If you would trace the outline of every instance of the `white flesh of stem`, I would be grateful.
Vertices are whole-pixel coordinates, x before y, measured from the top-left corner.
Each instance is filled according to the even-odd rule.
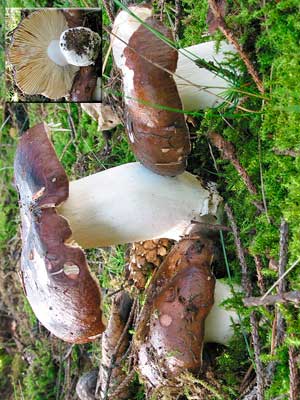
[[[68,65],[68,62],[64,56],[60,48],[59,41],[60,40],[52,40],[49,45],[47,49],[47,54],[50,59],[56,64],[60,66],[64,66]]]
[[[175,177],[166,177],[153,173],[138,163],[130,163],[103,171],[70,183],[70,192],[68,200],[58,208],[58,212],[68,220],[72,231],[72,237],[82,248],[91,248],[161,238],[167,238],[177,240],[186,233],[192,219],[201,221],[201,217],[216,214],[220,198],[217,194],[210,192],[204,188],[196,177],[187,172]]]
[[[219,280],[216,280],[215,292],[214,305],[209,314],[205,322],[205,336],[204,340],[207,344],[211,342],[226,345],[234,333],[232,325],[239,322],[238,316],[235,311],[227,310],[222,306],[219,305],[224,301],[232,297],[233,297],[230,286],[227,284]],[[235,288],[238,290],[240,288]]]

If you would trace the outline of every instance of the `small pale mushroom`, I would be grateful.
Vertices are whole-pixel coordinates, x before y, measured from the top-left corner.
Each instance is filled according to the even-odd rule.
[[[80,65],[86,66],[94,62],[96,56],[100,49],[100,38],[98,34],[86,28],[78,27],[69,29],[67,20],[62,10],[56,9],[41,9],[30,13],[29,16],[23,19],[13,33],[12,43],[9,49],[8,58],[14,69],[14,78],[17,85],[23,93],[31,95],[36,94],[41,94],[51,99],[57,99],[69,95],[75,75],[78,71]],[[80,40],[84,37],[84,41]]]
[[[202,365],[202,355],[204,342],[214,342],[226,344],[233,334],[232,323],[237,321],[237,316],[235,312],[229,312],[220,307],[220,303],[230,296],[230,290],[227,284],[220,283],[215,286],[215,279],[210,268],[214,254],[212,241],[200,233],[192,239],[186,238],[177,243],[166,258],[155,275],[149,287],[146,303],[148,314],[143,316],[137,330],[137,341],[136,346],[138,353],[140,372],[149,387],[160,387],[169,383],[182,372],[199,372]]]
[[[22,239],[23,245],[21,259],[21,273],[24,290],[30,304],[39,321],[54,335],[66,341],[74,343],[83,343],[93,340],[104,331],[105,327],[102,319],[100,287],[90,272],[83,250],[74,242],[69,242],[72,233],[68,221],[57,213],[56,207],[67,199],[69,191],[68,179],[56,155],[53,147],[48,138],[46,125],[40,124],[24,133],[20,140],[15,157],[14,168],[15,183],[19,193],[22,224]]]

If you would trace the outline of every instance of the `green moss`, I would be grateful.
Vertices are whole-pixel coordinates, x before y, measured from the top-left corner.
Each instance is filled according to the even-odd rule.
[[[58,388],[56,383],[58,368],[53,359],[48,341],[45,341],[37,341],[34,348],[31,349],[32,362],[27,370],[23,381],[22,390],[24,397],[29,400],[55,400]]]

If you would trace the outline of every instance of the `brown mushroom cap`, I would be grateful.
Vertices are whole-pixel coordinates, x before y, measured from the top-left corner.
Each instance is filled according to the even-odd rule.
[[[161,386],[166,379],[171,380],[182,371],[198,371],[202,364],[202,354],[204,335],[204,326],[205,320],[214,303],[214,295],[215,279],[210,269],[213,256],[213,247],[211,241],[203,237],[196,240],[184,240],[178,243],[172,250],[161,266],[155,279],[155,287],[151,301],[152,301],[150,324],[144,328],[144,340],[139,351],[139,368],[146,381],[152,386]]]
[[[21,137],[17,150],[14,163],[15,173],[15,181],[20,197],[20,204],[22,224],[22,236],[23,246],[21,260],[21,272],[25,293],[34,312],[41,323],[51,332],[58,337],[68,342],[81,343],[91,341],[105,329],[102,321],[101,304],[101,296],[99,286],[90,273],[84,253],[80,247],[73,243],[67,243],[72,233],[67,220],[58,214],[55,207],[62,203],[68,198],[69,186],[66,174],[57,157],[54,149],[48,137],[48,130],[46,125],[42,123],[30,129]]]
[[[41,94],[51,99],[57,99],[68,95],[72,86],[74,77],[79,68],[72,65],[59,66],[49,58],[47,54],[47,50],[49,45],[52,40],[59,40],[61,33],[68,28],[66,18],[61,10],[51,9],[43,9],[30,13],[32,14],[22,20],[14,32],[12,44],[9,50],[9,60],[14,67],[15,72],[14,75],[17,86],[27,95]]]
[[[173,109],[182,110],[182,105],[174,79],[168,71],[175,73],[178,55],[176,50],[172,48],[160,39],[145,26],[141,24],[131,36],[123,55],[125,59],[124,66],[133,72],[132,82],[126,82],[124,77],[124,86],[130,86],[130,98],[125,98],[127,108],[126,117],[126,127],[130,142],[135,155],[142,164],[158,174],[172,176],[178,175],[185,170],[190,147],[189,133],[183,113],[169,110]],[[144,22],[172,41],[171,31],[153,17],[149,17]],[[125,96],[128,95],[125,89]]]

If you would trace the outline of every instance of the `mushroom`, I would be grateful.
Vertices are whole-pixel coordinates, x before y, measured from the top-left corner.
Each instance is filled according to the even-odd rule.
[[[18,146],[14,162],[15,176],[15,181],[20,197],[20,204],[22,224],[22,240],[23,244],[21,260],[21,273],[24,291],[35,314],[41,323],[51,332],[58,337],[66,341],[76,343],[84,343],[94,339],[103,332],[105,326],[102,320],[100,287],[90,273],[83,250],[74,242],[68,241],[72,233],[67,220],[57,213],[56,207],[67,199],[69,190],[67,177],[48,138],[48,132],[45,124],[39,124],[23,134]]]
[[[237,312],[229,309],[225,309],[222,305],[222,303],[232,297],[232,287],[222,280],[218,279],[216,281],[214,299],[214,304],[206,320],[205,326],[205,330],[204,343],[217,343],[227,346],[234,333],[233,326],[235,324],[239,324],[240,322]],[[240,292],[243,290],[237,284],[234,288],[235,292]]]
[[[174,79],[172,75],[176,69],[178,54],[176,50],[163,42],[142,24],[126,13],[121,11],[116,18],[113,27],[113,34],[120,35],[125,42],[115,41],[112,36],[112,46],[114,59],[118,68],[122,70],[124,92],[126,108],[126,129],[133,152],[143,165],[155,172],[162,175],[174,176],[182,173],[186,167],[187,157],[190,151],[189,133],[182,110],[182,105]],[[171,30],[152,17],[152,9],[147,5],[130,7],[130,11],[135,12],[153,29],[157,30],[168,39],[172,40]]]
[[[218,64],[225,60],[228,54],[232,53],[236,53],[236,49],[232,45],[222,41],[219,46],[217,52],[215,40],[206,42],[184,48],[179,50],[178,62],[176,71],[174,77],[183,106],[184,111],[200,110],[217,106],[224,102],[224,95],[231,85],[229,80],[203,67],[201,68],[198,63],[199,59],[204,60],[207,64],[212,62]]]
[[[217,73],[201,67],[197,64],[197,60],[201,59],[208,63],[213,62],[219,63],[225,60],[228,53],[236,53],[236,49],[232,45],[222,41],[216,51],[216,42],[212,41],[202,43],[178,50],[178,60],[176,70],[168,69],[173,76],[176,83],[179,94],[183,107],[185,111],[204,109],[210,107],[215,107],[224,101],[222,95],[230,86],[230,82],[224,77],[217,75]],[[153,27],[163,35],[167,29],[155,22],[152,9],[148,5],[144,5],[130,6],[127,11],[121,9],[114,22],[111,38],[114,59],[117,66],[122,71],[124,87],[125,102],[129,101],[131,96],[130,91],[132,86],[131,82],[135,74],[133,68],[126,63],[126,46],[133,46],[129,43],[135,33],[143,27],[149,31],[149,37],[159,41],[155,50],[172,46],[171,44],[167,45],[164,41],[150,32]],[[156,63],[162,68],[168,68],[167,64],[160,61]],[[144,50],[134,47],[138,54],[144,56]],[[147,53],[146,58],[152,61],[152,54]],[[169,34],[167,34],[165,40],[172,39]],[[162,105],[160,99],[158,99],[157,105]],[[126,100],[126,96],[130,97]]]
[[[128,163],[77,180],[70,183],[70,191],[68,199],[58,207],[58,212],[68,220],[72,231],[72,238],[84,248],[88,248],[141,241],[149,239],[166,238],[178,240],[186,233],[190,226],[191,220],[214,223],[221,200],[220,196],[215,192],[202,186],[200,181],[187,171],[174,178],[161,176],[152,172],[138,163]]]
[[[82,27],[69,29],[66,18],[62,10],[52,9],[42,9],[33,12],[27,17],[23,19],[16,29],[13,35],[12,45],[9,50],[9,60],[14,67],[15,82],[22,91],[26,94],[42,94],[51,99],[57,99],[68,95],[72,86],[75,75],[79,69],[79,60],[84,56],[83,65],[87,65],[87,58],[91,57],[90,63],[93,63],[97,47],[99,52],[99,35]],[[75,56],[74,49],[79,54]],[[86,39],[82,42],[82,38]]]
[[[190,151],[189,133],[185,120],[182,105],[188,109],[199,109],[201,105],[206,106],[211,106],[216,103],[217,95],[220,91],[220,85],[227,88],[228,82],[197,66],[194,61],[198,58],[195,54],[189,55],[196,48],[192,47],[178,52],[172,43],[173,39],[171,31],[153,17],[151,6],[147,5],[130,6],[128,11],[121,11],[117,16],[114,22],[111,38],[113,54],[116,65],[122,72],[124,96],[126,108],[125,118],[126,122],[126,129],[133,152],[141,163],[158,174],[173,176],[180,174],[185,170],[187,158]],[[211,41],[208,45],[200,45],[201,49],[197,48],[202,54],[209,49],[210,55],[208,62],[212,60],[213,48]],[[217,87],[213,92],[203,86],[214,83]],[[179,52],[180,66],[176,66]],[[223,51],[229,47],[223,44]],[[163,41],[160,36],[165,36]]]
[[[210,268],[213,258],[213,242],[205,236],[194,231],[193,239],[185,238],[175,245],[153,278],[148,290],[148,294],[145,307],[147,313],[142,316],[136,332],[137,341],[136,345],[139,361],[139,369],[148,386],[155,387],[165,385],[181,373],[187,371],[198,372],[202,365],[202,354],[204,342],[216,341],[225,345],[233,334],[230,317],[237,321],[237,313],[227,311],[219,307],[220,303],[230,296],[227,285],[223,284],[215,286],[215,279]],[[214,298],[216,303],[213,308]]]
[[[228,44],[224,41],[220,43],[219,50],[215,51],[216,41],[207,42],[184,48],[178,50],[178,58],[177,67],[174,76],[178,91],[183,107],[183,111],[192,111],[214,107],[224,102],[223,95],[230,86],[229,81],[204,68],[200,68],[196,61],[200,58],[208,62],[216,62],[218,63],[223,62],[227,54],[236,52],[232,45]],[[111,124],[103,124],[100,120],[98,126],[100,130],[104,130],[111,129],[121,123],[117,115],[108,104],[101,107],[107,107],[111,108],[110,115]],[[90,114],[96,121],[98,118]],[[112,40],[118,41],[113,36]]]
[[[139,163],[135,162],[108,169],[69,183],[69,196],[57,205],[57,212],[67,220],[72,232],[70,243],[74,240],[83,248],[89,248],[136,242],[149,239],[164,238],[178,240],[188,231],[192,220],[213,223],[216,219],[221,198],[212,188],[205,188],[197,178],[190,173],[186,172],[174,178],[161,176],[150,171]],[[49,141],[46,127],[42,123],[33,128],[36,134],[31,136],[31,146],[39,151],[39,157],[42,161],[47,155],[47,149],[53,146],[42,147],[43,142]],[[59,163],[56,155],[52,152],[50,157],[55,157]]]
[[[88,101],[94,97],[94,94],[97,90],[97,83],[99,79],[95,70],[91,65],[86,67],[81,67],[79,73],[75,77],[71,90],[70,89],[69,101],[74,102],[79,102]],[[93,104],[92,102],[87,104]]]
[[[196,177],[186,172],[175,178],[159,176],[137,163],[128,164],[106,170],[68,184],[67,177],[56,155],[48,136],[49,132],[45,124],[40,124],[24,133],[19,143],[15,159],[15,182],[20,195],[20,200],[23,234],[22,233],[23,247],[21,265],[24,287],[25,291],[33,310],[43,325],[57,336],[69,342],[83,342],[91,340],[104,330],[104,326],[101,317],[99,288],[89,271],[82,248],[97,247],[163,237],[167,237],[178,240],[189,228],[192,220],[214,222],[221,199],[218,194],[204,188]]]

